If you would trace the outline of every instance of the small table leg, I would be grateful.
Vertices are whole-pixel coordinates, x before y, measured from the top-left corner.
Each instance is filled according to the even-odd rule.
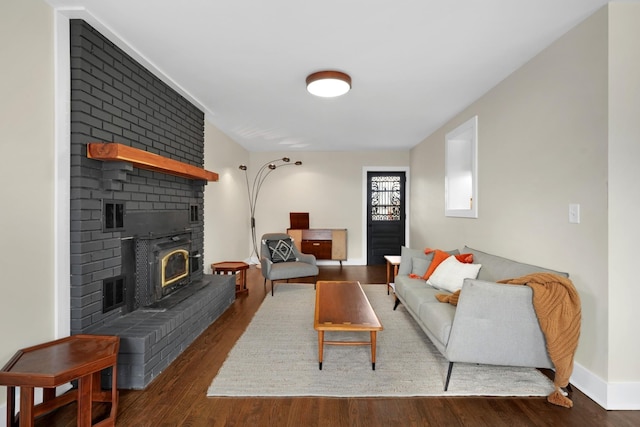
[[[7,398],[6,421],[6,425],[9,427],[17,427],[17,420],[15,414],[15,405],[16,401],[15,396],[15,387],[11,386],[7,386]]]
[[[391,264],[387,259],[386,268],[386,272],[387,286],[387,290],[388,296],[390,293],[390,274]]]
[[[246,270],[242,269],[244,270],[240,270],[240,277],[241,285],[241,289],[244,293],[246,291],[248,294],[248,291],[246,283]]]
[[[376,354],[376,339],[377,335],[376,331],[372,331],[370,332],[371,338],[371,345],[372,365],[372,370],[375,370]]]
[[[79,378],[78,383],[77,412],[77,422],[78,426],[91,426],[92,420],[92,403],[93,381],[93,374],[88,374]]]
[[[323,355],[324,335],[324,331],[318,331],[318,342],[319,362],[319,370],[322,370]]]
[[[24,386],[20,388],[20,413],[19,418],[20,427],[34,427],[34,387],[28,387]]]

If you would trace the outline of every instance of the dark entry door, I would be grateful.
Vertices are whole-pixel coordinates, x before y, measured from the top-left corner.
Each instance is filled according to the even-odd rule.
[[[385,264],[384,255],[400,255],[401,246],[405,244],[405,172],[367,172],[367,210],[368,214],[367,223],[367,265]]]

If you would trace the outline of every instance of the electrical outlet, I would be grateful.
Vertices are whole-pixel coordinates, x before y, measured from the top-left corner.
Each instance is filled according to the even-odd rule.
[[[577,224],[580,223],[580,205],[578,204],[569,204],[569,223],[573,223]]]

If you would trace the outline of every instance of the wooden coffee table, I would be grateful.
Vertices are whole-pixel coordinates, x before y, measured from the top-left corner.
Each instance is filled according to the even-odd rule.
[[[376,352],[376,333],[384,329],[372,308],[359,282],[355,281],[318,281],[316,285],[316,297],[314,327],[318,334],[319,369],[322,370],[324,344],[333,345],[371,345],[371,351],[372,369],[375,370]],[[370,341],[325,341],[324,337],[325,331],[357,331],[370,332]]]

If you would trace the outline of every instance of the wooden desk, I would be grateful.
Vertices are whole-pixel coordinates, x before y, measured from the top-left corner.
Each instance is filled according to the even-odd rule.
[[[398,268],[401,262],[401,256],[389,255],[385,255],[384,258],[387,264],[386,276],[387,282],[387,291],[389,296],[389,290],[398,272]],[[393,276],[390,276],[392,267],[393,267]]]
[[[75,335],[20,350],[13,357],[0,371],[0,385],[7,385],[7,426],[34,426],[34,418],[77,400],[77,425],[83,427],[92,426],[92,402],[111,402],[110,416],[94,425],[102,427],[115,425],[118,399],[117,386],[117,358],[119,346],[119,336]],[[101,391],[101,370],[112,368],[112,382],[110,391]],[[78,388],[56,397],[54,388],[78,379]],[[43,388],[44,402],[34,406],[34,391],[36,387]],[[14,416],[16,387],[20,387],[20,414]]]
[[[226,274],[239,274],[240,283],[238,284],[236,281],[236,295],[243,293],[248,293],[248,289],[246,285],[246,271],[249,267],[249,264],[239,261],[227,261],[210,264],[213,274],[225,275]]]
[[[371,353],[372,369],[375,370],[376,354],[376,337],[377,331],[382,331],[383,327],[371,306],[359,282],[355,281],[318,281],[316,285],[316,295],[314,325],[314,329],[318,331],[318,343],[319,369],[322,370],[324,344],[341,345],[371,345]],[[325,341],[324,336],[326,331],[359,331],[370,332],[370,341]]]

